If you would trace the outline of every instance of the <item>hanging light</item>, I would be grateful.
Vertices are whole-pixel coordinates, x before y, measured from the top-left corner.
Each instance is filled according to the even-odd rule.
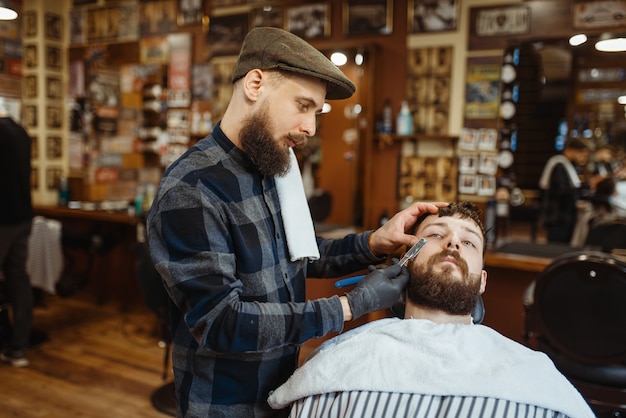
[[[0,1],[0,20],[14,20],[17,18],[18,14],[16,11],[11,8],[10,7],[5,1]]]
[[[584,44],[587,40],[587,36],[584,34],[577,34],[572,36],[569,40],[569,44],[572,46],[578,46]]]
[[[626,51],[626,38],[622,35],[616,35],[608,33],[603,33],[595,45],[596,50],[603,52],[619,52]]]
[[[342,52],[335,52],[331,54],[330,60],[337,66],[342,66],[346,64],[347,62],[347,56]]]

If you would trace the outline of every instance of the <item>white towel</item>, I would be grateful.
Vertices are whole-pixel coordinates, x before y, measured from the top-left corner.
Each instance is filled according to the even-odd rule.
[[[27,271],[30,276],[31,284],[35,287],[39,288],[50,294],[56,294],[55,286],[60,278],[63,268],[63,258],[61,241],[62,225],[60,221],[46,218],[36,215],[33,219],[31,234],[29,238],[27,264]]]
[[[290,148],[290,168],[286,175],[275,178],[276,185],[291,262],[306,258],[316,260],[320,258],[319,249],[317,245],[311,214],[305,194],[301,175],[295,153]]]
[[[547,162],[542,173],[539,183],[540,188],[544,190],[548,190],[550,185],[550,177],[552,172],[554,168],[557,164],[563,164],[570,178],[571,185],[577,188],[581,186],[581,184],[579,176],[570,160],[568,160],[564,155],[560,154],[551,157]]]

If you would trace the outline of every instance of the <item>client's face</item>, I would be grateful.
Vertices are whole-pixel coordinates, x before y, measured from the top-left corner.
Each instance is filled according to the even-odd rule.
[[[485,289],[486,273],[482,270],[483,260],[483,240],[480,228],[471,219],[463,219],[453,216],[440,217],[433,215],[426,218],[419,227],[416,236],[427,239],[427,243],[418,255],[408,265],[411,277],[407,290],[407,298],[409,302],[432,309],[442,310],[453,315],[470,314],[479,296]]]

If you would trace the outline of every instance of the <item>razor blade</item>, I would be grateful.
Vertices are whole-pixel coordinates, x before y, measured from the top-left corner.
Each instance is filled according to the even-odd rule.
[[[413,245],[404,255],[399,262],[399,265],[403,266],[411,259],[418,255],[418,254],[427,242],[424,238],[421,238],[418,242]]]
[[[422,238],[418,242],[411,247],[404,255],[399,262],[399,265],[403,266],[411,259],[415,257],[419,253],[426,243],[426,239]],[[335,288],[341,288],[346,286],[353,285],[357,283],[365,277],[365,275],[361,275],[339,280],[334,284]]]

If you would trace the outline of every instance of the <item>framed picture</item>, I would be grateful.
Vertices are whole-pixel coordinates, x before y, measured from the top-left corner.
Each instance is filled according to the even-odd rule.
[[[477,182],[477,194],[481,196],[491,196],[495,194],[496,186],[495,188],[496,182],[495,176],[489,175],[479,175]]]
[[[60,188],[60,180],[63,173],[61,167],[48,167],[46,171],[46,186],[48,190],[54,190]]]
[[[29,12],[24,12],[23,17],[23,38],[37,37],[37,15],[35,11],[27,11]]]
[[[57,159],[62,157],[62,144],[61,137],[57,136],[48,136],[46,144],[46,157],[49,159]]]
[[[344,4],[343,23],[344,21],[344,32],[348,35],[387,34],[392,33],[393,11],[392,0],[347,0]]]
[[[46,117],[46,128],[62,128],[62,121],[61,108],[58,106],[47,106]]]
[[[476,8],[475,32],[478,37],[487,36],[517,35],[526,34],[530,30],[531,18],[530,6],[522,5],[513,5],[511,6]]]
[[[54,40],[61,40],[63,31],[62,24],[62,17],[59,15],[51,13],[45,13],[45,35],[47,39]]]
[[[31,189],[36,190],[39,188],[39,175],[38,168],[33,167],[31,170],[30,182],[31,184]]]
[[[26,45],[24,48],[24,61],[26,68],[33,68],[37,67],[38,63],[37,54],[37,45]]]
[[[599,28],[618,27],[623,25],[623,18],[626,14],[626,4],[621,0],[587,0],[574,2],[573,7],[573,27],[580,29]]]
[[[259,27],[272,27],[283,28],[284,24],[283,14],[283,10],[281,6],[265,6],[263,7],[255,8],[250,11],[250,28]]]
[[[26,127],[33,128],[37,127],[38,123],[37,116],[37,106],[33,105],[26,105],[28,106],[24,106],[24,111],[23,115],[24,123]]]
[[[197,100],[211,100],[213,87],[213,78],[212,65],[209,63],[197,63],[192,65],[192,99]]]
[[[461,174],[459,177],[459,183],[458,185],[459,193],[464,194],[476,194],[477,190],[477,186],[478,180],[476,175],[472,174]]]
[[[478,154],[462,154],[459,158],[459,172],[465,174],[473,174],[477,173],[478,163]]]
[[[462,128],[459,137],[458,148],[461,150],[476,150],[478,143],[478,138],[479,134],[477,129],[466,128]]]
[[[458,5],[459,0],[409,0],[409,20],[408,24],[409,32],[416,33],[451,31],[455,31],[457,27]]]
[[[248,14],[238,14],[234,15],[227,15],[212,18],[209,25],[208,36],[209,56],[230,55],[237,55],[243,43],[244,38],[248,31],[248,22],[249,18]]]
[[[31,159],[34,160],[38,159],[39,154],[38,151],[38,141],[37,136],[31,136]]]
[[[203,0],[178,0],[178,9],[177,22],[179,26],[185,26],[190,25],[201,24],[204,15],[203,4]]]
[[[290,32],[302,38],[309,39],[326,37],[330,35],[330,5],[326,3],[315,3],[305,5],[292,7],[287,10],[286,23],[285,29]]]
[[[479,161],[478,172],[484,174],[490,175],[494,175],[497,173],[498,165],[498,157],[496,154],[486,153],[481,153],[479,156]]]
[[[469,64],[467,68],[466,83],[466,93],[465,116],[468,119],[490,119],[498,117],[500,85],[500,71],[501,65],[495,64]]]
[[[27,98],[36,98],[37,96],[37,76],[35,75],[28,75],[24,77],[24,96]]]
[[[496,129],[483,128],[479,129],[478,140],[478,149],[488,151],[496,151],[497,139],[498,135]]]
[[[61,79],[57,77],[47,77],[46,82],[46,92],[47,98],[52,99],[61,99]]]
[[[70,44],[81,44],[85,42],[85,14],[83,9],[75,9],[70,11],[69,18],[69,38]]]
[[[46,46],[46,67],[52,69],[60,69],[62,60],[61,55],[61,49],[57,47],[51,46]]]
[[[176,32],[177,24],[177,6],[175,2],[159,0],[159,1],[140,2],[139,7],[139,35],[142,37],[160,34],[167,34]]]

